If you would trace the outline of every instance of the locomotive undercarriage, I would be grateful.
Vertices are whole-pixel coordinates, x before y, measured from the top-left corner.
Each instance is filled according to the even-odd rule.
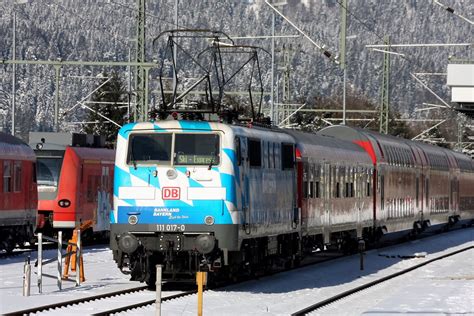
[[[240,251],[228,251],[224,248],[219,248],[219,239],[214,242],[206,241],[203,246],[203,234],[185,235],[179,233],[155,234],[135,234],[125,233],[120,235],[116,235],[113,242],[114,258],[122,272],[131,275],[131,280],[135,280],[145,282],[150,285],[154,285],[156,277],[156,264],[162,264],[162,278],[173,281],[193,282],[197,271],[210,271],[208,283],[230,280],[235,280],[256,275],[263,275],[270,270],[297,265],[300,259],[299,250],[299,238],[297,233],[293,234],[247,239],[241,242]],[[211,234],[206,234],[211,240],[215,237]]]

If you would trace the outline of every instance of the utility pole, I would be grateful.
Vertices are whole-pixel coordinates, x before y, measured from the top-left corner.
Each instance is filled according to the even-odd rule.
[[[275,83],[274,79],[275,65],[275,24],[276,18],[275,11],[272,11],[272,31],[271,54],[271,102],[270,115],[272,122],[276,125],[278,125],[279,115],[279,111],[275,109],[274,94],[274,87]],[[284,6],[288,3],[286,1],[282,1],[277,3],[273,3],[274,8],[275,7],[279,7]],[[274,113],[276,112],[277,114]]]
[[[136,67],[135,80],[136,85],[135,89],[137,93],[136,100],[136,105],[134,111],[134,121],[147,121],[148,111],[147,107],[148,105],[147,94],[145,93],[147,80],[146,76],[148,72],[143,66],[140,65]],[[135,63],[145,63],[145,57],[146,41],[145,34],[145,0],[137,0],[138,11],[137,16],[137,27],[136,50],[136,54]]]
[[[12,128],[11,133],[14,137],[15,133],[15,126],[16,98],[16,64],[14,63],[12,65],[12,93],[11,112]],[[15,7],[13,7],[13,44],[12,51],[13,49],[12,58],[14,62],[16,60],[16,14]]]
[[[283,45],[283,60],[280,67],[277,69],[283,72],[283,87],[282,89],[283,117],[282,119],[286,118],[289,114],[290,110],[290,106],[288,105],[290,101],[291,94],[290,89],[290,85],[291,63],[291,54],[293,51],[291,44],[289,45]],[[280,119],[278,116],[278,123],[280,123]],[[280,104],[277,105],[280,106]]]
[[[55,91],[55,98],[54,117],[54,130],[55,132],[59,132],[59,107],[60,79],[60,73],[61,65],[54,65],[55,71],[56,84]]]
[[[175,24],[176,29],[178,29],[178,8],[179,0],[175,0],[174,14],[174,18]],[[173,91],[175,92],[177,88],[177,73],[176,69],[174,69],[173,74]],[[173,45],[173,51],[174,67],[176,67],[177,57],[177,46],[175,45]],[[176,93],[173,93],[173,96],[176,97]],[[175,41],[177,41],[177,38],[175,38]],[[173,100],[174,103],[177,100]]]
[[[389,53],[385,52],[383,59],[383,67],[382,84],[381,93],[380,116],[380,121],[379,132],[384,134],[388,134],[389,109],[389,86],[390,64],[390,57]],[[387,35],[384,40],[385,45],[389,45],[390,41]]]
[[[274,109],[275,111],[274,104],[274,73],[275,53],[275,13],[276,12],[272,11],[272,32],[271,53],[271,104],[270,113],[271,123],[275,122],[275,118]]]
[[[346,40],[347,18],[347,0],[342,0],[341,11],[341,21],[340,44],[340,66],[343,71],[343,118],[342,125],[346,125],[346,76],[347,74],[345,58],[346,52]]]

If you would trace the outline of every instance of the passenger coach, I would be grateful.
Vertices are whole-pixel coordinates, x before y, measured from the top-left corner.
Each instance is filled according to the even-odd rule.
[[[28,145],[19,139],[10,135],[0,132],[0,249],[4,249],[10,252],[17,245],[21,246],[26,242],[32,240],[36,225],[37,194],[36,171],[36,161],[34,153],[28,146]]]

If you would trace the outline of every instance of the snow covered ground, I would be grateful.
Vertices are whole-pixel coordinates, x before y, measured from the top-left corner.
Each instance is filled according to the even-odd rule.
[[[474,246],[474,227],[444,234],[391,247],[367,252],[365,259],[365,270],[359,271],[359,256],[347,257],[232,286],[222,289],[204,292],[204,315],[286,315],[348,289],[433,258],[445,253],[468,246]],[[453,314],[474,315],[474,249],[430,264],[416,270],[365,291],[363,295],[357,295],[331,305],[315,314],[359,315],[363,314],[378,315],[386,315],[403,313],[418,314]],[[36,285],[36,275],[32,274],[32,288],[30,297],[22,297],[22,273],[24,260],[22,256],[0,260],[0,313],[22,309],[122,288],[135,287],[139,283],[128,281],[128,277],[120,273],[113,262],[111,252],[105,247],[91,247],[86,250],[84,256],[86,280],[80,287],[75,287],[73,282],[63,282],[63,292],[57,292],[56,280],[44,278],[43,294],[39,294]],[[162,303],[162,315],[197,315],[196,295]],[[154,315],[154,306],[128,313],[128,315]],[[55,262],[44,267],[44,272],[55,275]],[[406,259],[401,258],[426,251],[427,257]],[[54,257],[57,253],[53,250],[47,250],[44,257]],[[36,253],[32,253],[32,257],[36,259]]]

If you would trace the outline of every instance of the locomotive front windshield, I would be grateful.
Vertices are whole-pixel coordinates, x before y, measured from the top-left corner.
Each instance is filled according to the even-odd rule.
[[[219,136],[216,134],[175,134],[175,144],[174,165],[215,165],[219,164]]]
[[[62,158],[41,158],[37,157],[37,182],[39,186],[44,186],[57,187],[59,179],[60,172],[63,160]]]
[[[195,134],[179,133],[173,134],[169,133],[156,133],[154,134],[134,134],[130,136],[127,162],[128,164],[145,163],[170,164],[173,157],[173,165],[215,165],[219,164],[219,136],[216,134]],[[174,152],[172,154],[172,148],[174,148]]]
[[[156,163],[163,163],[170,162],[171,158],[171,152],[172,134],[136,134],[130,136],[129,144],[129,149],[127,161],[129,163],[143,162]]]

